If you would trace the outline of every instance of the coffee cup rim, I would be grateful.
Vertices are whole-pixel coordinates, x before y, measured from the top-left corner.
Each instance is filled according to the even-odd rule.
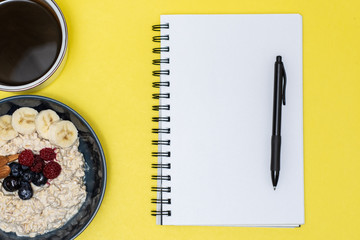
[[[68,31],[66,21],[64,16],[61,10],[54,0],[42,0],[47,3],[54,12],[59,22],[62,35],[60,51],[59,52],[56,60],[51,67],[47,72],[37,79],[29,83],[21,85],[13,86],[5,85],[0,83],[0,91],[15,92],[24,91],[32,89],[42,84],[52,77],[57,70],[58,70],[62,63],[66,55],[68,44]]]

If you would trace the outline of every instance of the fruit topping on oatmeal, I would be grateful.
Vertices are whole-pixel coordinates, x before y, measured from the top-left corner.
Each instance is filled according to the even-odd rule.
[[[34,158],[34,162],[30,169],[32,169],[30,170],[36,173],[38,173],[42,172],[43,169],[45,165],[45,161],[42,159],[40,155],[35,155]]]
[[[2,144],[0,145],[4,145],[7,141],[12,139],[16,137],[18,134],[18,132],[14,130],[14,129],[11,123],[12,117],[9,115],[4,115],[0,117],[0,139],[2,140]]]
[[[35,109],[27,107],[23,107],[18,109],[13,113],[11,122],[13,129],[22,134],[30,134],[34,132],[35,132],[35,119],[38,113]]]
[[[20,179],[12,176],[9,176],[5,178],[3,182],[3,186],[5,190],[9,192],[13,192],[19,189],[20,187]]]
[[[6,176],[2,184],[4,189],[9,192],[13,192],[18,190],[18,195],[22,200],[26,200],[30,199],[33,195],[33,191],[30,182],[39,187],[43,186],[47,181],[49,179],[55,179],[60,175],[61,171],[61,167],[59,163],[55,162],[56,158],[56,154],[54,149],[50,148],[44,148],[40,150],[40,155],[35,155],[31,150],[27,149],[23,150],[19,155],[18,162],[13,162],[8,165],[2,166],[8,168]]]
[[[47,139],[49,139],[48,134],[49,136],[49,128],[51,124],[60,120],[60,118],[55,111],[48,109],[50,110],[44,110],[39,113],[36,117],[35,122],[36,130],[40,136],[41,137]]]
[[[71,121],[65,120],[61,120],[55,111],[49,109],[38,112],[35,109],[27,107],[18,108],[12,115],[4,115],[0,117],[0,147],[6,144],[10,140],[17,138],[18,134],[29,135],[35,132],[43,139],[49,140],[53,144],[62,148],[67,148],[72,146],[78,138],[78,132],[75,126]]]
[[[66,121],[59,121],[54,123],[50,125],[49,130],[49,138],[50,142],[54,144],[63,148],[65,148],[69,147],[74,144],[77,138],[78,134],[78,132],[76,128],[72,122],[68,121],[64,120]]]
[[[50,179],[54,179],[59,176],[59,175],[61,172],[61,166],[56,162],[52,161],[52,162],[47,163],[44,168],[43,173],[46,178]]]
[[[43,159],[45,161],[51,161],[55,160],[56,156],[56,154],[54,150],[55,149],[49,148],[45,148],[41,150],[40,151],[40,159]]]
[[[20,164],[26,166],[31,167],[33,165],[34,161],[34,156],[31,150],[25,149],[27,150],[22,151],[19,156],[19,160],[18,158]]]
[[[0,156],[0,179],[7,177],[10,174],[11,170],[9,166],[5,164],[10,163],[18,158],[19,154],[13,154],[15,155],[5,156]]]

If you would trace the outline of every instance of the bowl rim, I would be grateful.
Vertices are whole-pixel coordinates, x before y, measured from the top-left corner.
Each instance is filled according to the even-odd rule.
[[[83,226],[81,228],[74,236],[70,236],[70,239],[72,240],[79,236],[89,225],[93,220],[98,212],[99,209],[102,203],[105,193],[107,181],[107,168],[105,155],[101,144],[95,132],[87,121],[78,113],[73,109],[67,105],[57,100],[48,97],[37,95],[16,95],[18,96],[5,97],[7,98],[0,99],[0,104],[13,100],[20,99],[37,99],[49,101],[57,104],[63,107],[64,107],[70,111],[80,119],[88,128],[93,135],[97,144],[99,147],[102,160],[102,166],[104,170],[103,175],[103,182],[101,186],[102,187],[101,194],[100,198],[95,210],[92,214],[88,222]]]

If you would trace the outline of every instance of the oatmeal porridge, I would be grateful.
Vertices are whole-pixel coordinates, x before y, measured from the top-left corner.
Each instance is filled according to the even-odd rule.
[[[0,180],[1,187],[0,194],[0,229],[6,232],[14,232],[19,236],[27,236],[32,237],[52,231],[61,227],[78,212],[86,197],[86,191],[84,181],[85,174],[84,169],[85,162],[82,153],[78,151],[79,142],[76,129],[69,128],[69,121],[65,121],[55,117],[53,113],[45,114],[34,112],[35,117],[26,123],[35,123],[39,115],[44,117],[41,125],[31,126],[34,130],[30,131],[28,126],[18,126],[14,127],[16,133],[9,133],[8,135],[16,136],[8,141],[6,135],[1,135],[5,128],[0,116],[0,138],[5,142],[0,148],[0,156],[8,156],[16,154],[20,154],[17,159],[0,168],[9,168],[11,173],[5,178]],[[66,138],[62,135],[64,131],[73,134]],[[49,159],[53,152],[53,159]],[[22,128],[29,132],[24,133]],[[43,131],[39,130],[41,126]],[[70,145],[69,139],[72,141]]]

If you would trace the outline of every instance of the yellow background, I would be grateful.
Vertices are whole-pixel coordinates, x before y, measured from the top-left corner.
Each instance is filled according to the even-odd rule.
[[[167,240],[190,239],[278,239],[360,239],[360,65],[360,2],[356,0],[314,0],[310,1],[298,0],[259,1],[251,0],[183,0],[179,1],[163,0],[57,0],[66,18],[69,30],[69,53],[67,62],[61,76],[47,87],[35,93],[62,101],[76,110],[88,121],[100,138],[106,155],[108,167],[108,183],[105,197],[99,212],[88,228],[79,236],[78,240],[149,239]],[[155,69],[151,62],[154,57],[151,50],[157,45],[151,41],[153,34],[151,26],[159,23],[159,14],[268,13],[299,13],[303,15],[304,37],[304,132],[305,154],[305,225],[296,229],[268,229],[264,228],[157,226],[150,212],[155,207],[149,202],[154,195],[149,189],[155,184],[149,177],[156,172],[149,166],[155,160],[149,155],[154,149],[150,142],[155,137],[150,131],[155,125],[151,122],[153,101],[151,84],[155,79],[150,72]],[[1,98],[16,94],[0,92]]]

